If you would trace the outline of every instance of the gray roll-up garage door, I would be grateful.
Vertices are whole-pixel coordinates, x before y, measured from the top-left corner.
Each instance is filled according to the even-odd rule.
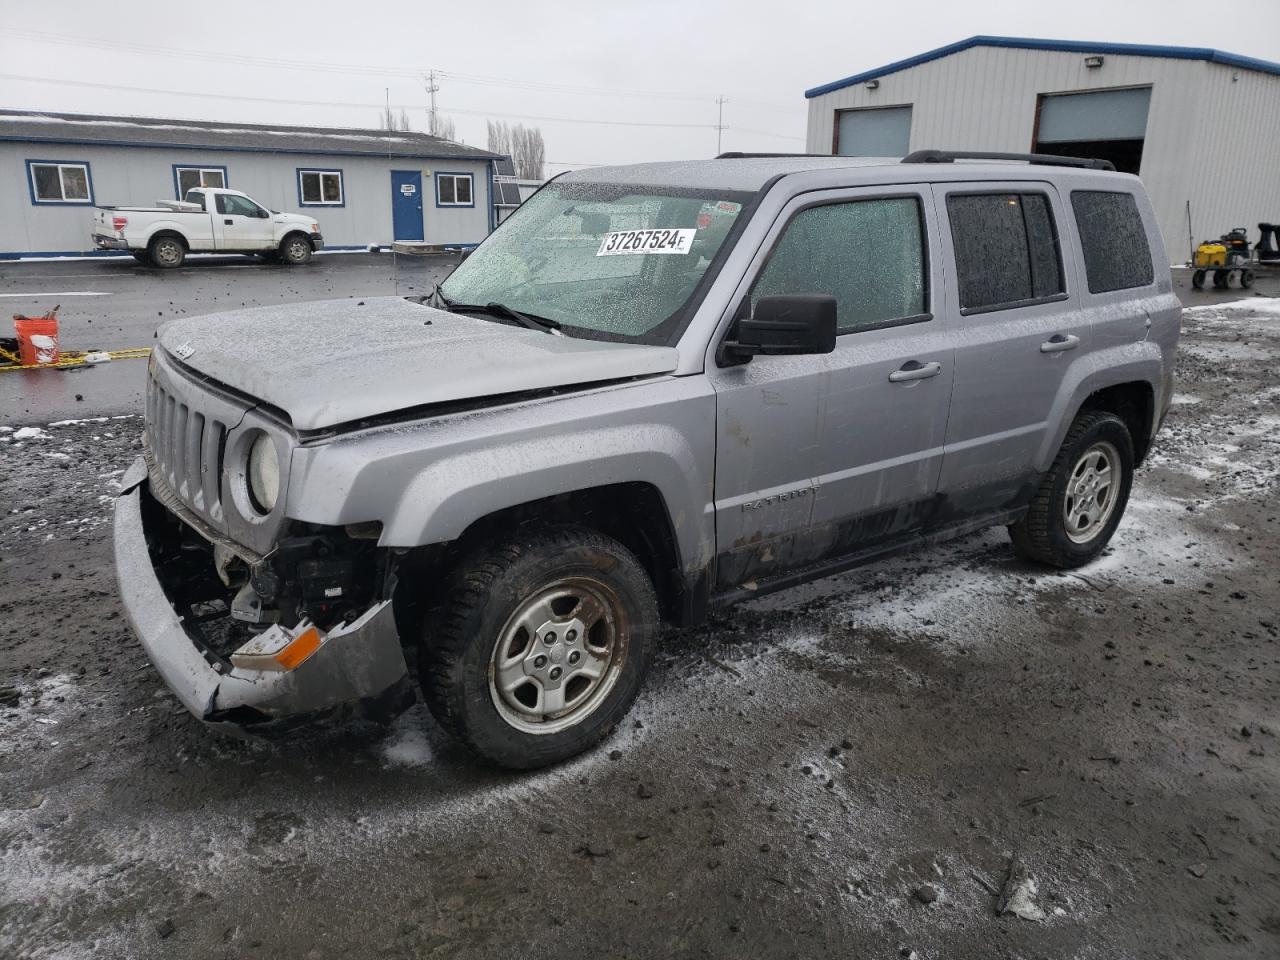
[[[1044,95],[1041,102],[1037,141],[1041,143],[1125,140],[1144,140],[1151,88],[1145,87],[1066,94]]]
[[[838,155],[853,156],[903,157],[908,151],[912,108],[908,106],[897,107],[847,110],[838,112],[836,151]]]

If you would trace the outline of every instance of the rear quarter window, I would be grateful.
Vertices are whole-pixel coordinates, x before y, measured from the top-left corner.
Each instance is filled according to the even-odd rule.
[[[1140,213],[1133,195],[1126,192],[1104,191],[1072,191],[1071,200],[1083,251],[1088,288],[1094,294],[1146,286],[1153,282],[1154,272],[1150,249]]]

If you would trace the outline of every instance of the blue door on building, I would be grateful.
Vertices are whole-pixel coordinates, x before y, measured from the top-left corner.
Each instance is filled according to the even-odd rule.
[[[421,171],[403,171],[391,170],[394,241],[424,241],[422,181]]]

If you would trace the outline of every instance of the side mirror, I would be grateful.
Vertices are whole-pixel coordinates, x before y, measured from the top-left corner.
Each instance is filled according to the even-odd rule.
[[[736,326],[737,340],[724,343],[725,354],[732,359],[744,359],[757,355],[810,355],[831,353],[835,347],[837,323],[837,306],[835,298],[829,295],[805,295],[766,296],[759,299],[751,316],[738,321]]]

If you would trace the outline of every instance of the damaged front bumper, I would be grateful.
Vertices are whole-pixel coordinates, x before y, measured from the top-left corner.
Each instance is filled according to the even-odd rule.
[[[377,719],[391,718],[415,699],[390,600],[375,603],[353,621],[321,634],[320,645],[293,669],[255,670],[235,665],[198,645],[198,639],[185,628],[154,569],[144,527],[142,498],[148,496],[145,462],[138,460],[126,474],[114,510],[114,552],[120,591],[128,620],[163,680],[189,711],[208,725],[242,731],[257,731],[293,725],[302,720],[353,711]]]

